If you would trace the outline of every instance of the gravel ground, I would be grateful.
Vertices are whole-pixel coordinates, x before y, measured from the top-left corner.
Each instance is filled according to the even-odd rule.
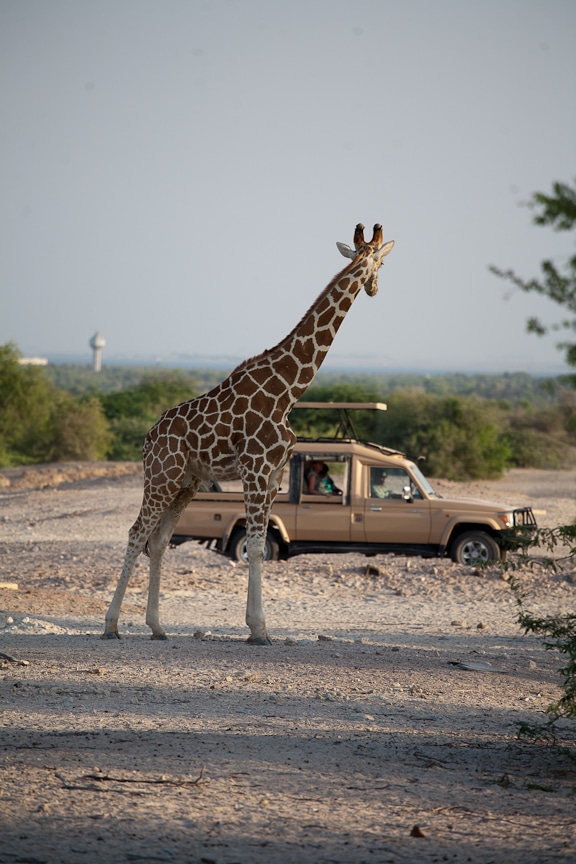
[[[301,862],[569,862],[574,861],[576,772],[566,756],[516,738],[516,723],[542,721],[544,708],[560,695],[558,669],[562,659],[519,631],[512,592],[497,568],[482,573],[441,560],[384,556],[305,556],[266,566],[265,605],[272,647],[247,646],[244,616],[247,569],[191,543],[166,553],[160,614],[170,640],[150,642],[144,620],[147,561],[140,562],[122,608],[121,641],[100,641],[104,614],[118,579],[128,528],[140,508],[141,474],[138,464],[55,465],[0,471],[0,583],[0,594],[1,708],[0,862],[55,862],[148,861],[262,864]],[[533,507],[542,526],[574,521],[576,472],[515,471],[496,481],[461,484],[435,480],[439,492]],[[520,574],[530,608],[541,613],[575,609],[575,578],[570,566],[553,573],[538,565]],[[562,734],[573,744],[576,728],[567,721]]]

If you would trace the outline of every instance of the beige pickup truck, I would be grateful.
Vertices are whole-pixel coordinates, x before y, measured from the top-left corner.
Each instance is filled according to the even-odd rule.
[[[537,527],[532,509],[470,499],[446,499],[438,495],[415,463],[399,452],[374,443],[362,442],[352,436],[322,439],[299,439],[272,509],[265,548],[265,560],[286,559],[300,554],[358,552],[370,555],[386,553],[432,557],[449,556],[453,561],[467,565],[498,560],[509,549],[517,548],[532,536]],[[172,539],[173,546],[193,539],[235,560],[246,561],[245,515],[241,484],[219,484],[200,491],[181,517]],[[386,409],[382,403],[298,403],[298,407],[343,408],[344,430],[350,435],[351,426],[347,413],[351,408]],[[313,468],[323,462],[338,491],[331,494],[324,490],[311,495]]]

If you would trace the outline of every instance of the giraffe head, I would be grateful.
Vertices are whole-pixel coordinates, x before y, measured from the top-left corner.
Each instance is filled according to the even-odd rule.
[[[354,249],[345,244],[337,242],[337,247],[343,256],[353,259],[364,259],[368,264],[368,272],[364,284],[364,289],[369,296],[374,296],[378,290],[378,272],[383,262],[384,257],[390,253],[395,241],[383,242],[383,230],[380,224],[374,225],[372,239],[367,243],[364,238],[364,224],[357,223],[354,234]]]

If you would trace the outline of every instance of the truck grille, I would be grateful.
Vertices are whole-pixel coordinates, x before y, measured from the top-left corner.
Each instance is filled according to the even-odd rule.
[[[515,528],[535,529],[538,527],[532,509],[528,506],[523,508],[517,508],[513,510],[514,524]]]

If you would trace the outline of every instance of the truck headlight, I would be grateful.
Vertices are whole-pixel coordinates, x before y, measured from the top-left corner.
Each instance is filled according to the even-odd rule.
[[[510,528],[514,526],[514,518],[512,512],[502,512],[496,514],[498,519],[502,522],[505,528]]]

